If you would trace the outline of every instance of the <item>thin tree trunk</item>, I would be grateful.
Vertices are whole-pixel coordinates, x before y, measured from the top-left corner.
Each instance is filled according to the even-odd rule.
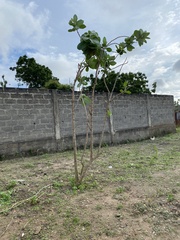
[[[89,121],[90,137],[90,151],[89,162],[85,165],[84,165],[79,178],[79,183],[80,185],[86,175],[86,173],[89,168],[92,164],[94,160],[95,159],[93,155],[94,143],[94,138],[93,123],[94,107],[95,90],[95,87],[97,83],[97,80],[99,68],[96,71],[96,75],[94,84],[92,89],[91,100],[91,105],[89,111],[89,119],[90,117]]]
[[[75,175],[75,179],[76,185],[79,181],[78,167],[77,158],[77,147],[76,132],[75,117],[75,90],[74,92],[75,88],[75,84],[76,82],[75,80],[74,85],[72,91],[72,128],[73,138],[73,142],[74,158],[74,165]]]

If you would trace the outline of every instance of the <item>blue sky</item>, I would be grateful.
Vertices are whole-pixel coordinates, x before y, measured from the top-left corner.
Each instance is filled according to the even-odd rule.
[[[174,95],[175,99],[180,98],[180,0],[174,0],[93,0],[90,1],[86,0],[36,0],[32,1],[24,0],[0,0],[0,28],[1,32],[0,39],[0,69],[1,75],[5,75],[5,78],[8,82],[8,86],[13,87],[17,87],[14,74],[8,67],[15,66],[19,56],[26,54],[30,57],[34,57],[38,63],[49,67],[52,71],[54,76],[59,78],[61,83],[68,83],[72,82],[77,70],[77,64],[81,61],[83,56],[76,48],[79,38],[75,33],[68,33],[69,26],[68,22],[73,15],[77,14],[79,18],[84,20],[88,30],[94,30],[98,32],[101,37],[106,36],[109,41],[117,36],[124,35],[131,35],[135,29],[142,29],[150,32],[150,39],[147,44],[137,48],[132,52],[121,58],[122,63],[127,56],[128,63],[123,67],[123,72],[144,72],[148,78],[150,85],[155,81],[157,82],[157,93]]]

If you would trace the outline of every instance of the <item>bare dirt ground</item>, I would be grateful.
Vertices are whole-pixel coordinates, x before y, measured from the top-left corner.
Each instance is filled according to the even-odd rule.
[[[149,240],[153,239],[160,240],[180,240],[180,128],[177,133],[150,140],[111,147],[103,147],[101,156],[93,165],[86,179],[78,190],[74,185],[73,187],[73,153],[69,152],[50,154],[26,158],[22,158],[0,161],[0,240],[7,240],[79,240]]]

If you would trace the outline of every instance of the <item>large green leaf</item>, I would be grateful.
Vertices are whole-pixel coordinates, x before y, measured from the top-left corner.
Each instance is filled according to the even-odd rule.
[[[146,31],[144,31],[141,29],[139,30],[135,30],[134,33],[135,38],[139,45],[140,46],[141,46],[145,43],[147,43],[147,39],[151,39],[148,37],[150,33]]]
[[[83,23],[85,22],[81,19],[79,21],[78,18],[76,14],[73,16],[74,17],[70,19],[69,24],[69,25],[73,27],[74,28],[72,28],[67,31],[71,32],[76,31],[79,29],[83,29],[87,26]]]
[[[92,69],[97,69],[99,65],[99,61],[96,57],[92,57],[87,60],[88,66]]]
[[[107,46],[107,42],[106,37],[103,37],[103,41],[102,46],[105,47]]]
[[[83,105],[85,106],[90,104],[91,103],[91,99],[86,95],[85,94],[81,94],[80,99],[81,100]]]

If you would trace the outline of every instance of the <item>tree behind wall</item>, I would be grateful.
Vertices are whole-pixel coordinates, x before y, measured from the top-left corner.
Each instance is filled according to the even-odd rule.
[[[30,88],[42,88],[53,89],[57,89],[65,91],[71,91],[71,86],[68,84],[62,84],[60,83],[58,78],[53,76],[51,70],[47,67],[43,65],[38,64],[34,58],[28,58],[25,54],[24,56],[20,56],[17,62],[16,63],[16,67],[10,67],[10,70],[15,71],[16,71],[15,77],[18,82],[21,83],[23,82],[25,84]]]
[[[28,85],[29,88],[37,88],[44,87],[46,82],[53,79],[52,72],[48,67],[46,67],[43,65],[38,64],[34,58],[28,58],[25,54],[24,56],[20,56],[17,62],[16,63],[16,67],[10,67],[10,70],[15,71],[16,71],[15,77],[18,82],[22,82]]]
[[[175,111],[180,111],[180,99],[176,99],[178,100],[174,101],[174,105]]]
[[[6,76],[2,75],[2,81],[0,81],[0,89],[2,87],[3,92],[6,87],[8,82],[7,81],[6,79],[5,81],[5,77]]]
[[[147,78],[145,74],[140,72],[134,73],[131,72],[127,73],[122,73],[120,74],[114,71],[110,71],[107,75],[105,80],[107,86],[105,86],[103,79],[103,77],[97,79],[96,90],[98,92],[106,92],[108,91],[107,88],[111,91],[112,91],[114,84],[115,80],[116,82],[116,86],[115,84],[114,92],[120,93],[120,89],[121,91],[124,87],[124,85],[128,85],[125,87],[128,89],[129,93],[155,93],[156,89],[156,83],[153,83],[152,88],[151,90],[149,87]],[[92,73],[89,78],[90,86],[85,87],[85,90],[90,90],[91,92],[95,79]]]

